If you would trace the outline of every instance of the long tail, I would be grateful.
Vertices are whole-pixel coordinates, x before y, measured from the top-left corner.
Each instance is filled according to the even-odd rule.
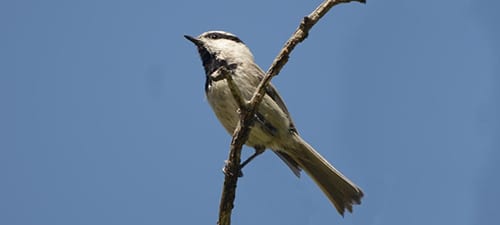
[[[346,208],[352,214],[352,206],[355,204],[360,204],[363,193],[361,189],[335,168],[306,142],[297,135],[295,135],[296,139],[296,144],[294,144],[293,149],[288,149],[285,151],[278,151],[278,153],[286,155],[287,160],[293,159],[296,162],[291,162],[291,164],[296,164],[306,172],[315,182],[321,189],[333,204],[339,213],[343,216]]]

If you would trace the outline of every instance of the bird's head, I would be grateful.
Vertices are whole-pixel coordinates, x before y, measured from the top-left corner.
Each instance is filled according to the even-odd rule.
[[[197,47],[204,66],[207,73],[214,70],[216,66],[220,66],[221,62],[227,65],[234,64],[239,64],[249,62],[253,62],[253,55],[247,46],[235,35],[224,31],[209,31],[202,34],[197,37],[193,37],[185,34],[184,37],[196,45]]]

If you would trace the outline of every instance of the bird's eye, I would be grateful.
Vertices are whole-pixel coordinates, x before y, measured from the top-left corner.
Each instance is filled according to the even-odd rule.
[[[214,33],[215,34],[210,34],[209,37],[211,39],[217,39],[220,37],[218,35]]]

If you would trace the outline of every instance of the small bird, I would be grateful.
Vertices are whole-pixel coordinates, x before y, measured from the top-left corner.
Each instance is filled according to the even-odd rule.
[[[343,216],[346,208],[351,213],[353,204],[360,204],[363,193],[361,189],[335,168],[312,147],[300,137],[284,102],[274,85],[270,83],[265,90],[265,95],[255,115],[255,121],[246,144],[255,149],[256,153],[249,158],[250,159],[261,153],[266,149],[270,149],[280,157],[290,168],[298,178],[302,168],[312,178],[333,204],[339,213]],[[185,35],[183,36],[196,45],[206,74],[205,91],[209,103],[217,117],[229,134],[233,133],[239,120],[238,110],[239,106],[235,100],[225,79],[213,79],[222,66],[229,70],[232,79],[240,91],[243,98],[248,101],[252,96],[265,74],[262,70],[254,61],[253,55],[248,47],[236,36],[230,33],[222,31],[208,31],[196,37]],[[246,164],[249,160],[241,164]]]

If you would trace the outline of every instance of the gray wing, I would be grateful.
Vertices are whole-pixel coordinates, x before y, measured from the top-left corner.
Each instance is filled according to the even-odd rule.
[[[290,130],[297,132],[297,131],[294,124],[289,112],[283,100],[279,94],[277,90],[272,83],[268,83],[270,84],[266,87],[266,94],[270,96],[277,104],[286,114],[290,123]]]
[[[275,87],[271,82],[265,89],[265,93],[273,99],[274,101],[287,116],[290,123],[290,130],[294,132],[298,133],[296,129],[290,114],[282,98]],[[256,71],[259,71],[258,78],[259,76],[259,82],[262,80],[265,74],[262,70],[261,68],[254,64],[252,64],[256,67]]]
[[[278,93],[275,87],[270,83],[269,84],[266,89],[266,94],[268,94],[279,106],[286,114],[288,117],[289,122],[290,120],[290,131],[297,133],[297,131],[294,125],[289,113],[283,100],[279,94]],[[293,172],[295,176],[300,177],[300,175],[301,169],[296,161],[290,156],[284,152],[282,151],[274,151],[287,165],[292,171]]]
[[[290,124],[290,131],[297,133],[298,133],[293,122],[289,112],[282,98],[275,87],[272,83],[268,83],[270,84],[266,87],[265,92],[274,101],[287,116]],[[282,160],[284,161],[287,166],[291,169],[295,176],[300,177],[300,175],[301,169],[296,161],[290,156],[284,152],[279,150],[274,150],[273,152]],[[260,81],[264,78],[264,73],[257,65],[253,64],[259,72],[258,76]]]

